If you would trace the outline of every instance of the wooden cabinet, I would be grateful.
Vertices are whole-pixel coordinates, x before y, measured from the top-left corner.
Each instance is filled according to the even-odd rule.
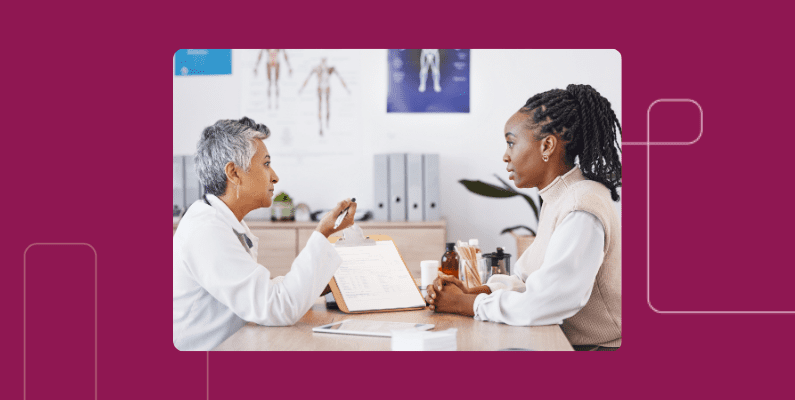
[[[296,246],[297,233],[295,229],[275,228],[265,228],[255,227],[247,223],[252,232],[259,240],[258,247],[257,262],[270,270],[272,276],[276,276],[285,275],[289,270],[291,265],[298,253]]]
[[[386,235],[392,238],[414,278],[420,279],[420,261],[425,260],[439,260],[445,251],[446,233],[446,221],[416,222],[400,222],[370,221],[357,223],[362,229],[366,235]],[[304,247],[317,226],[317,222],[293,222],[245,221],[255,236],[259,237],[258,256],[258,263],[268,268],[273,276],[285,275],[290,269],[292,262]],[[176,231],[176,222],[173,227]],[[339,232],[336,236],[342,236]]]

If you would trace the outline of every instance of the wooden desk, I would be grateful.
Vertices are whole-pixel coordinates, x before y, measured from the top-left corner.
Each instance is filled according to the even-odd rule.
[[[292,327],[267,327],[249,323],[214,349],[224,351],[279,350],[296,351],[351,351],[355,350],[384,351],[391,351],[391,338],[356,336],[312,332],[311,328],[346,319],[362,319],[435,324],[434,330],[458,329],[457,342],[458,350],[466,351],[479,350],[497,350],[509,348],[527,348],[535,350],[573,350],[559,326],[555,325],[532,327],[516,327],[490,322],[477,321],[470,317],[448,314],[438,314],[428,310],[391,312],[387,313],[346,314],[338,310],[326,310],[324,299],[320,298],[301,320]]]

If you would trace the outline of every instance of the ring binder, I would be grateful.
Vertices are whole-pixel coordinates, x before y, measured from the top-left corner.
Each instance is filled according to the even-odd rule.
[[[375,203],[374,212],[374,220],[381,221],[389,221],[389,215],[390,200],[389,193],[389,166],[387,154],[376,154],[374,157],[374,199]]]
[[[421,154],[406,154],[406,173],[407,221],[423,221],[424,214],[423,193],[423,158]]]
[[[399,154],[391,154],[388,156],[389,170],[389,221],[406,221],[407,217],[406,182],[406,154],[401,153]]]

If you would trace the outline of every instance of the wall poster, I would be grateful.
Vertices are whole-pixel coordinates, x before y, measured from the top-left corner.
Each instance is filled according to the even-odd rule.
[[[388,83],[387,112],[404,113],[469,113],[469,101],[470,49],[388,49]]]
[[[231,49],[179,49],[174,56],[175,75],[180,76],[205,75],[228,75],[232,73]]]
[[[241,114],[272,127],[273,140],[278,141],[281,155],[337,154],[341,152],[350,152],[359,136],[356,114],[360,61],[360,53],[356,50],[310,50],[259,49],[255,50],[237,50],[235,73],[240,76],[241,88]]]

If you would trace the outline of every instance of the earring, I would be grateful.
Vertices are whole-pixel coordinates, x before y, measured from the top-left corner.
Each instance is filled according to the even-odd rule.
[[[237,200],[239,200],[239,191],[240,185],[238,184],[236,184],[237,188]]]
[[[543,157],[542,156],[544,162],[548,162],[549,158],[547,154],[544,154]]]

